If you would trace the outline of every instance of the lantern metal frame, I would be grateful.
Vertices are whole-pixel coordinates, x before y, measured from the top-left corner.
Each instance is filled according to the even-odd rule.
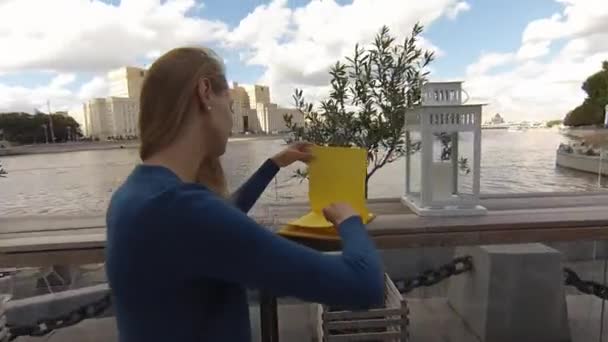
[[[483,215],[488,211],[480,205],[481,135],[482,110],[483,104],[463,104],[463,95],[467,95],[462,89],[461,82],[429,82],[422,87],[422,104],[406,113],[405,124],[406,146],[407,153],[405,160],[405,194],[401,201],[416,213],[422,216],[458,216]],[[434,162],[434,140],[439,133],[447,133],[452,142],[450,159],[451,195],[444,198],[434,198],[434,188],[440,182],[434,182],[434,170],[441,164],[449,161]],[[459,154],[458,146],[460,133],[473,133],[472,187],[471,194],[458,193]],[[420,153],[420,192],[413,192],[411,184],[412,169],[411,156],[412,152],[411,137],[411,132],[418,132],[420,136],[420,150],[412,153]]]

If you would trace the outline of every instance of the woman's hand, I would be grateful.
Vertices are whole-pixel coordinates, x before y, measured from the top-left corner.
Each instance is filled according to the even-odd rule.
[[[306,142],[296,142],[283,150],[271,158],[271,159],[277,166],[281,167],[285,167],[297,161],[308,163],[312,158],[311,148],[313,144]]]
[[[326,219],[332,223],[337,227],[345,220],[351,217],[360,215],[348,204],[344,203],[334,203],[323,209],[323,213]]]

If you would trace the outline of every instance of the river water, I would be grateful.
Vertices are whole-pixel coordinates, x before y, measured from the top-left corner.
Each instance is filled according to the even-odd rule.
[[[59,215],[88,215],[103,214],[113,191],[119,186],[138,161],[137,149],[119,149],[115,150],[86,151],[5,157],[0,160],[9,174],[7,178],[0,178],[0,216]],[[597,176],[555,167],[555,151],[558,145],[567,139],[557,132],[550,130],[530,130],[526,132],[511,132],[499,130],[483,131],[481,191],[487,193],[553,192],[560,191],[588,191],[597,190]],[[223,161],[230,187],[234,189],[267,158],[282,148],[282,140],[260,139],[230,142]],[[260,203],[293,200],[306,200],[308,184],[292,177],[295,167],[290,170],[283,170],[262,196]],[[383,168],[370,181],[370,198],[402,195],[404,187],[404,161],[400,160]]]

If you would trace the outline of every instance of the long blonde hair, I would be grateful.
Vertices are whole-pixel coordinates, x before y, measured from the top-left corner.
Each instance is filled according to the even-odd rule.
[[[183,47],[171,50],[156,60],[147,71],[143,83],[140,99],[139,128],[141,140],[140,151],[140,158],[144,160],[165,147],[175,140],[186,120],[186,116],[196,104],[196,94],[198,81],[202,77],[209,78],[213,92],[218,93],[229,88],[226,80],[224,66],[220,58],[211,49],[191,47]],[[201,163],[197,181],[224,197],[227,192],[226,180],[219,159],[205,160]]]

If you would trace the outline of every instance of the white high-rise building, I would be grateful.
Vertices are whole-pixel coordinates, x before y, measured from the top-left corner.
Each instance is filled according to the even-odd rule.
[[[256,109],[259,103],[267,105],[271,103],[270,100],[270,92],[269,87],[265,86],[257,85],[246,85],[242,87],[244,88],[249,98],[250,108],[252,109]]]
[[[139,135],[138,127],[139,107],[139,98],[146,70],[134,67],[124,67],[109,72],[107,76],[110,83],[110,97],[93,99],[84,104],[83,110],[85,125],[85,131],[88,136],[98,139],[104,140],[110,137],[118,138],[135,137]]]
[[[128,66],[113,70],[108,73],[107,77],[109,81],[110,96],[117,97],[121,97],[139,99],[145,75],[145,70],[140,68]]]
[[[231,95],[234,102],[233,125],[233,133],[242,133],[247,132],[272,134],[287,131],[283,116],[286,114],[291,114],[293,123],[303,124],[304,120],[303,116],[298,110],[294,109],[280,107],[270,101],[270,90],[268,86],[254,85],[244,85],[242,86],[235,82],[231,90]]]
[[[146,70],[133,67],[125,67],[109,72],[107,76],[110,83],[110,97],[93,99],[84,104],[83,111],[85,124],[84,131],[87,136],[102,140],[112,137],[138,137],[139,99]],[[284,114],[291,114],[295,123],[303,123],[303,116],[296,109],[283,108],[270,102],[270,87],[259,85],[240,85],[235,82],[230,90],[231,96],[234,102],[233,123],[233,133],[251,132],[256,133],[279,133],[287,130],[283,118]]]

